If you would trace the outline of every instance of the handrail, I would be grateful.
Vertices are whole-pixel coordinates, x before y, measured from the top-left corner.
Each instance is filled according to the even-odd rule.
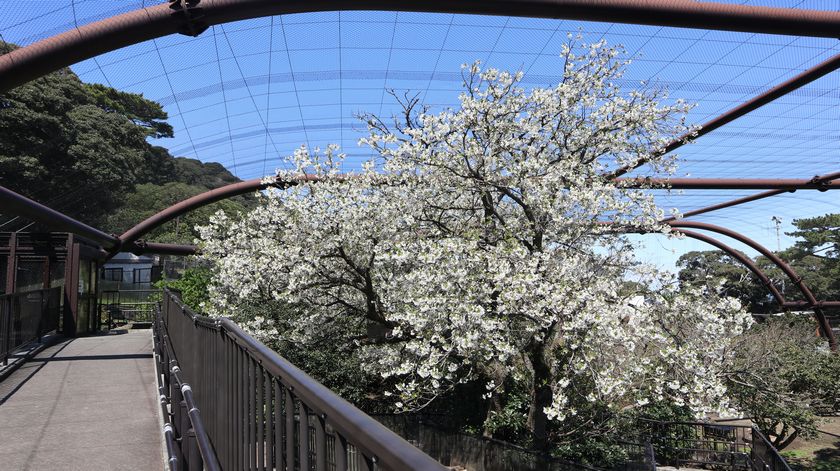
[[[171,328],[178,323],[188,331],[181,333],[183,341],[204,349],[195,357],[197,367],[206,371],[187,371],[198,379],[204,377],[213,382],[214,391],[195,389],[204,411],[210,411],[208,427],[210,439],[219,451],[219,459],[228,467],[239,467],[244,463],[269,468],[273,460],[281,470],[281,463],[299,461],[301,469],[306,469],[313,458],[316,470],[326,469],[328,455],[334,459],[336,471],[348,470],[348,449],[355,448],[361,455],[361,469],[372,470],[375,463],[379,470],[444,470],[442,465],[360,410],[325,387],[244,331],[228,318],[214,318],[198,315],[182,303],[173,290],[165,289],[163,304]],[[334,453],[327,453],[327,435],[334,440]],[[313,441],[310,419],[315,425]],[[299,440],[308,435],[310,440]],[[211,333],[221,334],[212,338]],[[201,338],[200,332],[208,332]]]
[[[223,318],[219,320],[221,328],[241,345],[271,373],[283,380],[307,406],[324,415],[332,426],[345,437],[356,437],[355,446],[374,457],[376,461],[387,469],[400,470],[440,470],[444,467],[375,420],[310,377],[273,351],[246,333],[230,319]],[[362,436],[365,440],[357,440]]]
[[[187,455],[186,463],[190,469],[203,469],[197,462],[194,450],[190,449],[193,445],[197,446],[204,469],[211,471],[221,471],[221,467],[208,435],[198,408],[194,399],[191,386],[183,380],[176,356],[172,348],[168,333],[168,327],[157,309],[156,314],[156,334],[155,338],[158,356],[156,364],[159,375],[163,366],[167,367],[165,378],[165,382],[175,386],[172,391],[177,394],[167,394],[164,385],[159,386],[161,409],[165,419],[169,418],[164,425],[163,431],[167,447],[168,461],[171,471],[177,471],[181,469],[179,456]],[[178,427],[177,424],[183,420],[178,413],[179,408],[186,408],[190,428],[186,431],[184,426]],[[179,448],[175,439],[176,432],[180,433],[181,442]],[[171,408],[166,408],[167,402]],[[176,395],[176,400],[171,397]],[[182,400],[177,400],[178,395]]]
[[[756,436],[766,452],[763,456],[758,457],[761,461],[762,466],[758,469],[773,471],[792,471],[790,467],[787,463],[781,456],[778,451],[761,431],[754,425],[752,427],[752,448],[750,457],[755,464],[757,456],[756,447]],[[766,461],[769,457],[769,463]]]

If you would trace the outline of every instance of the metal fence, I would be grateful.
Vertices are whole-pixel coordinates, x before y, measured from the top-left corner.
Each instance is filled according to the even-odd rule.
[[[223,469],[347,471],[400,470],[443,470],[443,466],[305,374],[249,335],[229,319],[215,319],[196,315],[183,305],[175,292],[166,290],[155,320],[156,353],[162,377],[161,390],[163,411],[170,420],[169,429],[165,429],[173,469],[201,469],[201,460],[209,470],[216,459]],[[208,450],[202,447],[202,430],[206,430]],[[184,386],[193,404],[188,404]],[[177,410],[196,410],[194,414]]]
[[[61,288],[49,288],[17,293],[12,293],[0,296],[0,359],[5,366],[10,354],[19,348],[31,342],[39,339],[44,335],[59,328]]]
[[[111,327],[132,322],[142,322],[151,323],[154,318],[154,312],[161,298],[161,289],[156,289],[136,290],[106,290],[101,292],[99,304],[102,322]]]
[[[652,444],[658,463],[677,466],[694,465],[732,470],[755,471],[790,471],[789,466],[759,430],[752,426],[697,422],[666,422],[647,420],[640,420],[639,425],[640,433]]]

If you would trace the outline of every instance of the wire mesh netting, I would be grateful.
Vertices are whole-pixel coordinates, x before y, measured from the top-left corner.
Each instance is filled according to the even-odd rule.
[[[275,16],[213,26],[198,37],[167,36],[107,53],[71,66],[82,79],[141,94],[163,104],[176,137],[155,141],[175,155],[220,162],[242,179],[262,176],[289,165],[283,160],[302,144],[321,148],[337,142],[348,156],[349,171],[375,156],[357,142],[367,129],[357,116],[365,112],[390,117],[400,106],[388,92],[417,94],[433,110],[456,106],[462,86],[461,65],[479,60],[488,67],[524,71],[523,85],[531,88],[556,84],[562,71],[559,50],[570,34],[580,34],[583,41],[623,45],[632,62],[618,84],[627,91],[644,86],[665,87],[672,99],[680,98],[696,105],[689,114],[690,123],[700,124],[840,52],[840,40],[565,20],[400,12],[343,11]],[[739,178],[808,178],[840,169],[839,73],[833,72],[679,149],[678,176]],[[75,27],[157,3],[152,1],[100,2],[90,0],[29,2],[5,0],[0,18],[0,39],[23,46]],[[744,232],[774,249],[777,244],[774,217],[782,219],[781,244],[793,242],[783,234],[793,219],[838,211],[835,194],[801,191],[694,217]],[[688,211],[753,193],[735,190],[655,192],[663,207]],[[754,0],[727,2],[753,5],[830,10],[840,9],[840,0]],[[45,195],[44,202],[59,210],[83,195]],[[679,242],[681,247],[691,248],[694,244]]]

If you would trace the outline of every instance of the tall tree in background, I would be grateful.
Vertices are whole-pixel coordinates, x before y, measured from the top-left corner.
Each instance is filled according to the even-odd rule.
[[[795,242],[794,246],[780,253],[783,258],[790,261],[808,285],[816,294],[819,299],[832,300],[840,300],[840,214],[834,213],[811,218],[796,219],[791,222],[797,229],[785,234],[800,239]]]
[[[124,92],[99,84],[84,84],[68,67],[18,87],[0,96],[0,184],[78,219],[116,233],[140,220],[129,220],[128,215],[146,214],[152,208],[159,210],[175,202],[175,195],[189,195],[239,180],[219,164],[173,158],[166,149],[148,144],[147,138],[173,137],[173,127],[166,122],[167,114],[159,104],[138,94]],[[13,50],[16,46],[0,42],[0,55]],[[163,185],[174,182],[185,183],[156,190],[146,185]],[[135,204],[142,200],[148,209],[142,210]],[[151,237],[166,234],[167,228]],[[195,216],[190,216],[190,222],[199,221]],[[228,209],[235,209],[236,205],[227,204]],[[171,234],[163,238],[171,242]]]
[[[776,253],[797,272],[819,300],[840,300],[840,214],[827,214],[822,216],[792,220],[795,230],[786,234],[798,238],[793,246]],[[766,288],[744,265],[721,251],[692,251],[678,258],[679,280],[686,286],[696,286],[718,285],[729,295],[736,297],[753,313],[773,312],[780,310]],[[798,288],[778,267],[765,257],[759,255],[754,261],[774,283],[788,300],[804,300]]]
[[[761,284],[753,273],[736,259],[722,251],[714,250],[712,251],[692,251],[682,255],[678,259],[676,265],[679,270],[678,277],[682,285],[688,287],[708,287],[719,289],[723,294],[739,299],[749,312],[760,313],[768,312],[776,308],[775,303],[766,287]]]

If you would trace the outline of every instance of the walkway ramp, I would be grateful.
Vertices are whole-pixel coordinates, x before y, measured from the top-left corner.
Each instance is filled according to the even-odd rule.
[[[153,339],[150,330],[136,330],[118,334],[70,339],[48,348],[26,363],[0,384],[0,470],[157,470],[163,468],[159,411],[155,381],[155,368],[153,356]]]

